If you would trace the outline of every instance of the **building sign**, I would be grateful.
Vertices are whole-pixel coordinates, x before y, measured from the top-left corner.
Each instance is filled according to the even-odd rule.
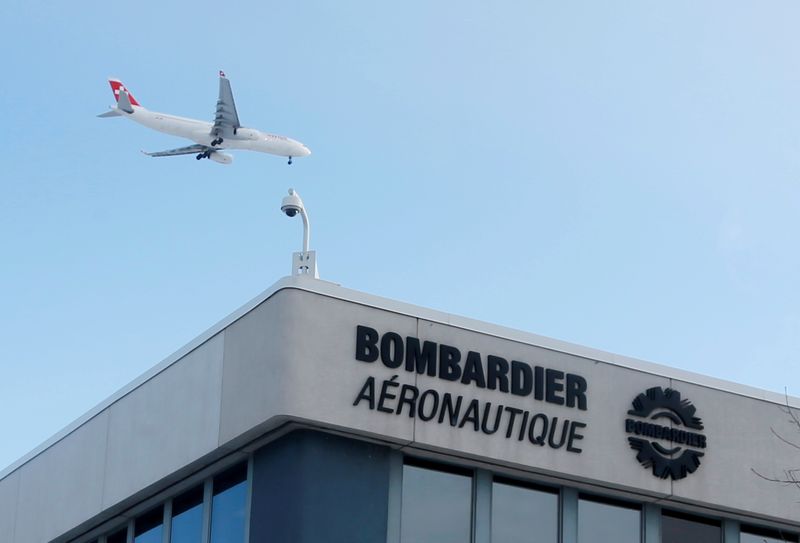
[[[353,406],[399,416],[408,416],[426,423],[446,425],[465,431],[470,430],[488,435],[495,434],[533,446],[561,449],[574,453],[582,452],[580,445],[586,423],[553,415],[546,409],[552,405],[572,408],[578,413],[588,409],[588,383],[582,376],[552,368],[547,368],[491,354],[486,355],[470,350],[465,353],[456,347],[390,332],[380,333],[371,327],[358,325],[355,337],[355,360],[368,364],[378,363],[399,373],[388,379],[378,379],[369,375],[355,396]],[[462,384],[465,392],[458,394],[397,382],[402,371]],[[502,402],[495,403],[470,397],[469,392],[478,389],[488,389],[504,395]]]
[[[654,387],[639,395],[632,402],[633,409],[627,412],[632,418],[625,419],[625,428],[631,448],[637,452],[636,459],[646,468],[652,468],[653,475],[663,479],[679,480],[696,471],[707,446],[706,436],[701,433],[703,426],[701,419],[695,416],[696,408],[687,400],[683,400],[679,392],[669,388]]]

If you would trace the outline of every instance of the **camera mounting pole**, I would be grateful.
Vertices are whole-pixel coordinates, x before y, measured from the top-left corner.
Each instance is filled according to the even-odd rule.
[[[293,264],[292,275],[311,275],[315,278],[319,278],[316,262],[316,258],[315,251],[309,251],[310,227],[309,220],[302,201],[300,197],[294,189],[290,188],[287,196],[283,198],[281,209],[288,217],[293,217],[299,213],[303,221],[303,248],[302,252],[293,252]]]

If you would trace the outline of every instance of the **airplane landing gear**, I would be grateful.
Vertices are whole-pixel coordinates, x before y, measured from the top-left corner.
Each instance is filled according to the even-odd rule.
[[[196,160],[200,161],[203,157],[203,153],[198,153],[200,154],[196,155]]]
[[[215,146],[219,145],[223,142],[223,138],[219,137],[218,137],[211,142],[211,146]]]
[[[288,164],[291,165],[292,163],[292,158],[290,155],[288,158]]]
[[[200,160],[204,158],[208,159],[211,155],[211,151],[205,151],[201,153],[200,152],[197,156],[196,154],[196,160]]]

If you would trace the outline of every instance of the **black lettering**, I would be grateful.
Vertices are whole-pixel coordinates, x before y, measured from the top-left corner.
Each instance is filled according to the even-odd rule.
[[[487,358],[487,387],[492,390],[494,390],[499,387],[500,391],[504,392],[508,392],[508,378],[509,364],[505,359],[497,356],[489,355]]]
[[[545,372],[545,382],[546,394],[545,401],[559,405],[564,405],[564,397],[558,393],[563,392],[564,386],[562,381],[564,377],[564,372],[552,369],[547,369]]]
[[[517,415],[522,413],[523,411],[519,409],[511,407],[504,407],[505,411],[509,413],[509,420],[506,434],[506,438],[510,438],[512,434],[514,425],[515,419]]]
[[[511,366],[511,393],[516,395],[523,396],[529,395],[532,389],[533,383],[532,384],[533,378],[531,368],[528,364],[517,361],[512,361]]]
[[[498,430],[503,410],[503,405],[498,405],[495,410],[495,417],[494,426],[491,430],[488,426],[488,420],[491,409],[491,402],[486,402],[483,414],[481,424],[481,431],[486,434],[490,435],[495,433]]]
[[[568,441],[566,450],[570,452],[577,453],[581,453],[583,450],[574,446],[574,441],[581,440],[585,437],[583,435],[578,433],[577,429],[581,428],[585,428],[587,426],[585,423],[577,422],[572,422],[570,426]]]
[[[389,368],[397,368],[403,363],[404,353],[404,349],[402,337],[398,334],[393,332],[387,332],[381,339],[380,351],[383,364]]]
[[[528,419],[530,415],[530,412],[524,410],[522,423],[521,423],[518,435],[518,441],[522,441],[525,436],[525,432],[527,425]]]
[[[363,386],[357,397],[353,403],[353,406],[357,406],[362,400],[367,400],[369,405],[369,409],[373,410],[375,407],[375,398],[374,400],[375,391],[374,384],[375,386],[375,381],[374,377],[368,377]]]
[[[587,382],[583,377],[573,374],[566,374],[566,405],[569,407],[573,407],[577,404],[578,410],[587,410],[587,398],[586,400]]]
[[[548,431],[549,421],[546,415],[539,413],[532,417],[528,433],[529,441],[533,444],[544,446],[546,442],[546,438]],[[541,421],[541,430],[537,432],[536,428],[537,424],[537,421]]]
[[[367,362],[372,362],[376,361],[379,355],[379,351],[377,347],[378,337],[378,332],[374,329],[366,326],[358,325],[356,331],[356,347],[355,358],[360,361]]]
[[[384,380],[381,387],[381,391],[377,407],[377,410],[386,413],[393,413],[393,408],[383,406],[386,400],[392,400],[396,398],[395,394],[389,392],[388,387],[398,387],[400,383],[396,382],[398,376],[394,375],[390,380]]]
[[[569,421],[565,420],[562,424],[562,428],[561,433],[560,440],[557,444],[554,439],[558,425],[558,417],[553,417],[548,438],[548,443],[551,448],[558,449],[562,447],[566,441]]]
[[[401,393],[398,402],[396,413],[399,416],[402,412],[402,408],[405,403],[409,406],[409,410],[408,414],[410,418],[414,417],[416,409],[416,403],[419,391],[415,385],[404,384],[401,389]]]
[[[459,350],[454,347],[446,345],[440,345],[439,356],[439,377],[446,380],[453,381],[457,381],[461,375],[461,369],[459,365],[461,354]]]
[[[442,423],[446,415],[449,417],[450,425],[455,427],[457,424],[463,398],[459,394],[455,405],[453,405],[451,393],[444,393],[442,400],[442,408],[438,419],[438,423]]]
[[[439,395],[437,391],[432,389],[429,389],[422,393],[417,404],[418,410],[418,416],[420,420],[427,422],[434,418],[438,410],[439,404]],[[428,397],[433,397],[433,406],[429,415],[425,415],[425,405]]]
[[[634,421],[631,419],[626,419],[625,422],[625,431],[628,433],[632,433],[634,430]]]
[[[436,376],[436,358],[437,344],[429,341],[425,341],[420,349],[420,339],[413,337],[406,337],[406,362],[405,369],[410,372],[415,371],[419,374],[427,373],[428,376]]]
[[[463,418],[460,423],[458,427],[463,428],[467,422],[473,422],[474,431],[479,431],[479,423],[478,416],[479,404],[477,399],[472,399],[470,403],[466,410]]]
[[[538,401],[542,401],[544,398],[544,368],[535,365],[534,370],[534,398]]]
[[[474,351],[469,351],[465,362],[461,380],[462,384],[469,384],[472,380],[478,388],[486,388],[486,386],[480,354]]]

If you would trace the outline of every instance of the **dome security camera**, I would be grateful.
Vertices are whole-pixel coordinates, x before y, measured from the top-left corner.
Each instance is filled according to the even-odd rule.
[[[289,217],[294,217],[298,213],[302,213],[304,209],[303,203],[298,194],[293,189],[289,189],[288,196],[284,197],[282,201],[281,210],[283,212]]]
[[[314,251],[309,251],[310,225],[307,213],[301,198],[291,187],[288,191],[288,195],[283,198],[281,205],[281,211],[289,217],[293,217],[298,214],[301,216],[303,224],[303,251],[293,253],[293,275],[309,275],[315,279],[319,278],[318,271],[316,265],[316,256]]]

